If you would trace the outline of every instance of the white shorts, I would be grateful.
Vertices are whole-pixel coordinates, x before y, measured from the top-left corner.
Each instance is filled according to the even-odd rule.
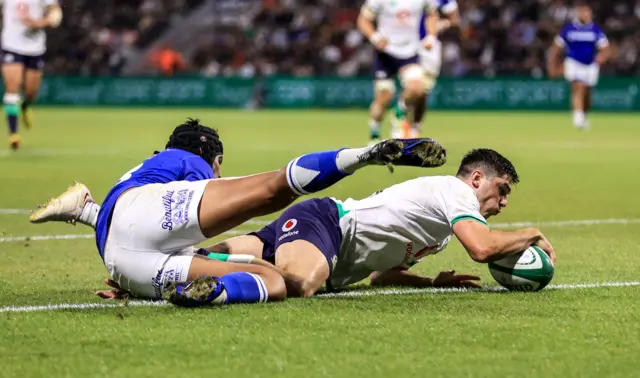
[[[440,41],[436,40],[432,46],[432,48],[428,50],[422,47],[420,48],[419,53],[419,58],[421,67],[429,74],[435,77],[438,77],[440,73],[442,64],[442,44]]]
[[[112,215],[111,224],[105,246],[104,261],[110,275],[122,288],[128,290],[137,297],[154,298],[161,298],[163,285],[169,281],[186,281],[195,250],[193,246],[206,240],[200,228],[198,208],[208,180],[192,182],[181,181],[164,184],[151,184],[131,189],[123,194],[117,201]]]
[[[588,65],[579,62],[571,58],[567,58],[564,62],[564,71],[565,77],[567,81],[572,82],[576,81],[584,83],[591,87],[593,87],[597,85],[599,78],[599,65],[595,63]]]

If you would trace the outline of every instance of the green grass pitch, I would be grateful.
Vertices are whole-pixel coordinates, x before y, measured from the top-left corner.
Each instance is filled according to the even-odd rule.
[[[442,168],[427,170],[398,167],[393,175],[383,167],[366,168],[321,195],[359,198],[397,182],[422,175],[453,174],[462,155],[473,147],[492,147],[513,160],[523,180],[514,191],[505,212],[489,222],[503,227],[512,222],[535,222],[557,249],[558,263],[552,287],[537,293],[426,293],[289,300],[285,303],[185,310],[171,307],[126,307],[24,312],[25,306],[102,303],[93,293],[107,276],[92,239],[54,240],[26,240],[28,236],[86,234],[91,230],[80,225],[30,225],[24,211],[65,189],[74,179],[86,183],[99,201],[123,173],[164,145],[171,129],[189,115],[219,129],[225,145],[224,176],[237,176],[277,169],[301,153],[347,146],[360,146],[367,142],[367,115],[360,111],[272,111],[250,112],[203,110],[36,108],[37,127],[23,134],[23,149],[15,154],[0,148],[0,377],[158,377],[162,376],[221,377],[625,377],[637,376],[640,366],[640,290],[639,286],[576,288],[570,285],[640,281],[640,201],[638,197],[640,158],[640,123],[637,115],[593,114],[591,132],[574,131],[569,113],[468,113],[436,112],[429,114],[424,133],[441,141],[448,149],[449,162]],[[415,267],[428,275],[446,269],[481,275],[484,286],[495,287],[486,265],[473,263],[456,240],[447,250]],[[260,226],[252,223],[234,231],[245,232]],[[6,311],[7,306],[18,306],[21,311]]]

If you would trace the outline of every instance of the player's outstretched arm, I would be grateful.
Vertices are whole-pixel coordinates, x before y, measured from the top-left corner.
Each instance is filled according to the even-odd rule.
[[[562,72],[562,69],[560,65],[560,58],[563,48],[562,39],[556,37],[556,41],[550,46],[547,62],[547,73],[549,77],[554,78],[560,76]]]
[[[425,276],[421,276],[415,273],[410,271],[408,267],[399,267],[381,272],[375,272],[370,275],[371,286],[399,286],[422,287],[455,287],[478,288],[481,286],[473,281],[480,281],[480,277],[469,275],[463,275],[455,274],[455,271],[446,271],[442,272],[433,278]]]
[[[482,263],[498,260],[508,255],[521,252],[533,245],[537,245],[544,250],[555,265],[555,253],[553,248],[540,231],[534,228],[527,228],[511,231],[492,230],[486,225],[474,220],[463,220],[453,224],[453,230],[456,236],[474,261]]]

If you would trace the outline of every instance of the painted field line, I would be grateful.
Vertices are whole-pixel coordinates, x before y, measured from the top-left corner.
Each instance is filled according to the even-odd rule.
[[[613,218],[614,219],[603,219],[581,220],[548,221],[534,222],[529,221],[506,223],[489,223],[490,228],[511,228],[534,227],[558,227],[581,226],[607,225],[618,224],[635,224],[640,223],[640,218],[617,219]]]
[[[635,224],[640,223],[640,218],[618,219],[611,219],[577,220],[553,221],[529,222],[531,221],[507,223],[498,223],[488,224],[493,228],[510,228],[533,227],[558,227],[581,226],[609,225],[616,224]],[[61,235],[16,236],[14,237],[0,237],[0,243],[35,241],[64,240],[83,239],[93,238],[93,234],[63,234]],[[267,220],[249,220],[243,225],[252,225],[263,226],[271,222]],[[235,230],[231,230],[220,234],[231,236],[243,235],[247,233],[246,231]],[[0,209],[0,214],[15,214],[9,211],[22,211],[22,209]]]
[[[0,208],[0,215],[26,215],[31,214],[32,210],[27,209],[7,208]],[[244,224],[249,225],[265,225],[272,221],[270,220],[251,219],[244,223]]]
[[[27,156],[52,157],[75,156],[85,156],[89,155],[104,156],[102,155],[110,156],[124,153],[124,151],[120,149],[110,148],[80,149],[63,149],[32,148],[34,149],[24,149],[18,152],[7,149],[0,149],[0,158]]]
[[[0,243],[22,242],[37,241],[65,240],[89,239],[93,239],[95,236],[95,234],[64,234],[60,235],[48,235],[28,236],[0,237]],[[244,235],[248,233],[248,231],[234,230],[229,230],[219,235],[237,236],[240,235]]]
[[[134,307],[154,307],[169,306],[170,304],[164,301],[153,301],[133,300],[126,304],[122,303],[79,303],[73,304],[69,303],[34,306],[9,306],[0,308],[0,313],[11,312],[31,312],[65,310],[74,310],[116,308],[129,306]],[[320,294],[316,297],[323,298],[348,297],[364,297],[369,296],[392,295],[429,294],[448,294],[478,292],[499,292],[507,290],[498,286],[479,289],[434,288],[414,289],[395,289],[373,290],[362,290]],[[567,284],[549,285],[546,290],[550,289],[557,290],[587,289],[613,287],[631,287],[640,286],[640,281],[631,281],[629,282],[611,282],[576,284]]]

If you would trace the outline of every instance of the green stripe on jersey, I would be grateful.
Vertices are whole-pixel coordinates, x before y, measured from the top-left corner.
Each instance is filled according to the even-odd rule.
[[[456,217],[451,220],[451,226],[452,226],[456,223],[463,220],[474,220],[481,223],[487,226],[487,222],[472,215],[468,214],[463,214]]]
[[[334,200],[334,201],[336,204],[338,210],[339,216],[339,220],[350,212],[350,210],[345,210],[343,206],[340,202]]]

